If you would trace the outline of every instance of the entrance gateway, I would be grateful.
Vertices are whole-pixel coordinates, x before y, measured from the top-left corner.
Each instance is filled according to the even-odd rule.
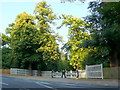
[[[97,64],[99,65],[86,65],[86,78],[99,78],[103,79],[103,65],[101,64]]]

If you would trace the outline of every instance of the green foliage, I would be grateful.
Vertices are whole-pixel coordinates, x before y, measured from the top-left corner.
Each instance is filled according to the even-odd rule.
[[[88,40],[89,44],[88,42],[87,46],[102,47],[101,49],[100,47],[97,53],[99,54],[99,51],[106,52],[104,53],[110,61],[110,65],[113,66],[118,66],[118,61],[120,58],[119,56],[120,50],[119,51],[120,45],[119,43],[120,39],[120,31],[119,33],[120,26],[119,24],[120,20],[119,7],[120,3],[106,2],[99,3],[97,2],[91,2],[89,6],[90,12],[91,10],[91,15],[90,15],[86,17],[86,21],[90,23],[91,25],[91,34],[92,40]],[[108,53],[103,50],[103,48],[107,47],[108,49],[106,50],[110,52]]]
[[[60,28],[64,25],[68,27],[69,28],[68,33],[68,38],[69,38],[68,42],[64,45],[62,49],[65,49],[67,53],[66,55],[59,51],[59,47],[58,46],[57,41],[62,42],[62,37],[61,37],[57,34],[56,34],[52,31],[51,24],[55,24],[54,20],[58,18],[57,17],[53,12],[49,5],[44,1],[42,1],[36,5],[34,12],[34,16],[31,15],[24,12],[20,14],[16,17],[15,23],[10,24],[8,28],[6,28],[6,35],[2,33],[2,49],[3,53],[2,54],[3,68],[9,68],[13,67],[22,68],[36,69],[43,70],[57,70],[61,71],[63,69],[71,70],[80,69],[84,69],[86,64],[99,64],[103,63],[104,67],[109,67],[109,63],[113,62],[112,63],[114,67],[115,66],[118,65],[120,50],[120,33],[119,31],[120,27],[119,23],[120,23],[120,11],[119,7],[120,3],[102,2],[103,3],[97,2],[91,2],[88,8],[90,9],[91,15],[90,15],[85,18],[85,21],[79,18],[75,17],[71,15],[67,15],[61,14],[63,15],[58,17],[63,20],[61,26],[57,27]],[[69,54],[69,58],[68,60],[68,56]]]
[[[8,45],[12,48],[12,52],[14,56],[13,55],[13,60],[17,62],[17,65],[16,66],[20,68],[24,68],[23,65],[24,67],[24,63],[28,62],[29,65],[29,62],[33,62],[37,60],[38,60],[38,58],[39,54],[34,51],[37,49],[37,48],[39,44],[37,45],[36,46],[34,39],[32,38],[35,38],[35,34],[37,30],[35,27],[34,19],[33,16],[30,15],[24,12],[18,15],[14,24],[15,25],[11,25],[13,26],[9,28],[11,29],[7,29],[7,34],[9,31],[10,37],[10,45]]]
[[[8,36],[3,34],[3,45],[8,44],[11,49],[11,52],[8,53],[12,54],[12,59],[15,63],[14,64],[15,67],[22,68],[36,69],[45,70],[50,70],[55,67],[56,63],[59,59],[60,57],[58,48],[58,44],[56,42],[58,35],[55,35],[52,31],[50,25],[56,17],[57,16],[53,14],[52,10],[49,6],[44,0],[36,5],[34,12],[35,12],[35,16],[33,16],[24,12],[20,14],[16,17],[15,23],[9,25],[9,28],[6,29],[6,33],[9,34],[9,38]],[[4,56],[3,59],[5,59],[6,60]],[[12,67],[14,66],[10,66],[8,67]],[[8,55],[6,54],[5,54],[6,56]],[[60,37],[59,38],[60,40]]]
[[[110,49],[107,47],[93,47],[89,53],[89,55],[88,53],[85,59],[82,63],[85,67],[86,63],[87,65],[91,65],[100,64],[102,63],[104,67],[109,67],[109,62],[110,64],[109,60],[109,56],[108,58]]]
[[[6,47],[3,47],[2,50],[2,68],[7,69],[11,67],[12,65],[12,60],[11,53],[11,49]]]
[[[77,44],[82,44],[85,39],[90,39],[90,35],[88,33],[86,28],[84,28],[90,24],[84,22],[82,19],[75,17],[74,17],[71,15],[62,15],[63,19],[62,17],[63,21],[61,26],[65,25],[68,26],[69,30],[68,34],[69,38],[68,42],[65,44],[63,48],[66,48],[67,50],[70,54],[70,65],[72,65],[74,69],[84,69],[84,65],[83,67],[82,63],[85,59],[86,56],[90,50],[90,49],[85,48],[77,46],[79,45]]]
[[[40,52],[42,52],[42,57],[45,63],[49,70],[53,68],[52,66],[55,65],[57,59],[58,61],[60,57],[58,47],[56,40],[57,39],[56,35],[52,32],[50,25],[51,24],[55,23],[52,21],[57,18],[56,17],[56,16],[57,15],[53,14],[52,9],[48,6],[50,5],[47,5],[45,1],[38,3],[35,8],[34,13],[35,11],[35,17],[37,21],[37,25],[36,25],[38,32],[36,33],[37,37],[37,41],[40,41],[38,42],[41,46],[35,51]]]
[[[61,58],[57,63],[58,68],[57,69],[58,71],[67,70],[69,71],[74,69],[72,67],[70,64],[70,60],[69,62],[67,52],[65,55],[62,51],[61,53]]]
[[[10,37],[4,34],[1,34],[1,40],[2,38],[1,45],[3,46],[11,44],[10,43]]]

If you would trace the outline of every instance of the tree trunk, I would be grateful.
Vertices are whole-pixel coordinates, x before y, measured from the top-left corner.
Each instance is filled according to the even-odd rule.
[[[118,67],[118,52],[114,51],[111,53],[110,60],[110,67]]]
[[[29,71],[29,75],[32,76],[32,64],[33,63],[29,62],[29,68],[28,66]]]

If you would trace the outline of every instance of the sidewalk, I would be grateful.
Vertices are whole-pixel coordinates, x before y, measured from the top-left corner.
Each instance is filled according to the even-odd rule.
[[[118,80],[116,79],[76,79],[62,78],[54,78],[48,77],[42,76],[44,77],[40,76],[22,76],[18,75],[20,76],[16,75],[3,75],[5,76],[9,76],[17,78],[28,79],[38,80],[49,81],[58,82],[71,83],[80,84],[85,85],[83,84],[92,85],[98,85],[111,86],[118,86]]]

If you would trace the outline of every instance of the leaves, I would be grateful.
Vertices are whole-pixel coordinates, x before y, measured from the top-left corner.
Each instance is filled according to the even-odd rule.
[[[58,37],[57,37],[58,35],[53,34],[52,30],[51,29],[50,24],[53,23],[53,20],[56,19],[56,15],[54,14],[53,14],[52,10],[49,6],[45,1],[41,1],[43,2],[38,3],[35,8],[34,13],[35,11],[35,16],[33,16],[24,12],[18,15],[17,16],[14,24],[10,24],[8,29],[6,30],[10,37],[7,36],[3,34],[4,42],[3,45],[4,45],[7,43],[9,43],[9,48],[10,46],[13,55],[12,57],[15,62],[16,60],[16,67],[23,68],[28,68],[31,63],[32,65],[32,67],[30,68],[37,69],[43,69],[44,66],[50,64],[52,65],[60,58],[59,53],[58,46],[56,41]],[[44,69],[49,70],[53,68],[52,66]],[[25,64],[28,63],[28,65]],[[44,65],[43,66],[43,67],[40,66]],[[60,40],[60,37],[59,38]]]
[[[84,40],[89,39],[90,39],[90,35],[87,33],[87,29],[84,28],[88,25],[88,24],[83,21],[82,19],[75,17],[74,17],[71,15],[62,15],[63,19],[62,25],[64,25],[68,26],[69,30],[68,34],[69,38],[68,42],[65,44],[63,48],[67,49],[67,50],[70,54],[70,66],[71,64],[74,68],[75,69],[79,69],[77,68],[82,69],[83,69],[83,66],[81,62],[83,62],[83,59],[84,61],[86,55],[88,54],[89,50],[85,48],[81,47],[78,46],[78,45],[83,43]]]
[[[90,57],[97,60],[102,63],[105,63],[103,64],[110,66],[108,65],[109,61],[109,59],[112,64],[113,62],[115,67],[116,66],[119,64],[114,62],[118,62],[119,57],[118,55],[120,52],[118,49],[120,48],[119,46],[120,46],[118,42],[120,41],[119,35],[120,37],[119,28],[119,20],[120,22],[119,7],[120,3],[106,2],[99,3],[97,2],[91,2],[89,6],[90,12],[91,10],[91,15],[90,15],[86,17],[86,21],[90,23],[91,25],[91,29],[92,27],[91,32],[92,30],[91,34],[91,38],[93,39],[85,41],[84,40],[84,45],[83,45],[84,47],[86,43],[86,47],[90,46],[91,47],[95,47],[97,48],[96,51],[92,51],[95,52],[90,54],[92,55],[96,54],[95,55],[94,57]],[[117,55],[114,54],[117,53]]]

